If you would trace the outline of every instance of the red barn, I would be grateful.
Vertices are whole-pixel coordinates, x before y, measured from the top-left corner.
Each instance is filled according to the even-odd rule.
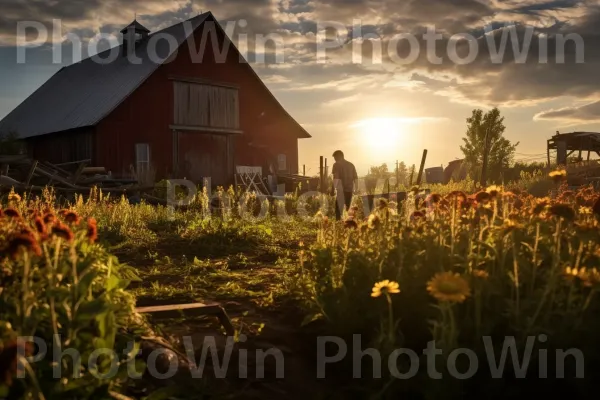
[[[55,163],[91,160],[92,165],[104,167],[114,175],[129,175],[133,169],[139,175],[146,173],[153,178],[185,178],[198,182],[210,176],[213,185],[227,185],[232,182],[236,165],[267,167],[270,163],[282,173],[298,173],[298,139],[311,137],[284,109],[241,55],[211,13],[206,13],[152,34],[136,20],[123,30],[123,44],[60,70],[0,122],[0,132],[15,132],[26,142],[30,157]]]

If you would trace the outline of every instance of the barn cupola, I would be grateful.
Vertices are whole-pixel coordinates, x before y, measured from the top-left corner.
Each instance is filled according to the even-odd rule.
[[[135,44],[146,38],[150,32],[149,30],[142,25],[136,20],[135,20],[122,30],[121,31],[123,38],[123,55],[127,56],[135,52]]]

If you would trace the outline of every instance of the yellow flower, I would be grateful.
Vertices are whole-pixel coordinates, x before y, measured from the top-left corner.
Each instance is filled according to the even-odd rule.
[[[566,170],[562,169],[560,170],[556,170],[549,173],[549,175],[552,179],[552,177],[558,177],[556,176],[562,177],[567,176],[567,174]]]
[[[498,194],[502,192],[502,186],[492,185],[486,189],[486,192],[490,194],[493,197],[497,196]]]
[[[577,268],[573,268],[569,266],[567,268],[566,266],[564,273],[569,276],[577,276],[578,272],[578,270]]]
[[[474,269],[472,272],[474,276],[479,278],[486,279],[489,277],[489,273],[487,271],[478,269]]]
[[[16,193],[11,191],[8,196],[8,201],[15,201],[19,202],[21,200],[21,196],[20,195]]]
[[[588,215],[592,214],[592,208],[583,206],[582,205],[579,209],[579,213],[581,214]]]
[[[565,277],[570,280],[571,279],[578,277],[580,278],[585,275],[585,268],[577,269],[579,268],[573,268],[569,266],[565,268],[564,273]]]
[[[371,297],[378,297],[384,294],[393,294],[400,293],[399,285],[397,282],[386,280],[377,283],[373,286]]]
[[[600,272],[596,268],[588,269],[586,267],[576,268],[566,267],[564,271],[565,277],[570,280],[577,278],[582,282],[584,286],[589,287],[594,286],[600,283]]]
[[[549,177],[556,182],[560,181],[566,178],[567,174],[566,170],[562,169],[560,170],[556,170],[549,173]]]
[[[517,229],[523,228],[523,225],[513,219],[509,218],[508,218],[504,220],[504,232],[507,233]]]
[[[600,273],[596,268],[592,268],[591,270],[586,271],[583,277],[580,276],[580,279],[582,279],[584,284],[584,286],[589,286],[587,287],[594,286],[600,284]]]
[[[368,219],[367,223],[369,228],[374,229],[378,228],[380,226],[381,222],[380,217],[375,214],[371,214]]]
[[[464,302],[469,295],[471,294],[469,285],[467,281],[457,273],[446,272],[436,274],[428,283],[427,289],[430,294],[438,300],[442,301],[460,303]]]

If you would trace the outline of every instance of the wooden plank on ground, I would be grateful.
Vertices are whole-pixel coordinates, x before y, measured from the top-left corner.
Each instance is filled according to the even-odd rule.
[[[27,187],[29,185],[37,167],[38,163],[38,161],[37,160],[33,160],[29,171],[25,181],[24,183]]]
[[[136,308],[136,313],[146,313],[150,314],[159,313],[180,313],[189,310],[197,310],[199,315],[213,315],[217,317],[228,335],[233,337],[235,334],[235,330],[228,316],[222,306],[218,304],[192,303],[186,304],[176,304],[141,307]]]
[[[155,313],[162,312],[183,310],[198,309],[202,309],[207,312],[217,312],[222,308],[216,304],[209,305],[202,303],[191,303],[189,304],[175,304],[154,306],[140,307],[136,308],[137,313]]]
[[[81,176],[83,171],[87,164],[87,160],[86,162],[82,162],[79,164],[77,169],[70,179],[71,183],[76,184]]]
[[[105,174],[106,172],[106,168],[104,167],[85,167],[82,172],[82,174]]]

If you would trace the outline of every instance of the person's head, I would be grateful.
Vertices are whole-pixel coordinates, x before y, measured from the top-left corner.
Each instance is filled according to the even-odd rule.
[[[344,160],[344,155],[342,151],[340,150],[336,150],[333,154],[335,161],[339,161]]]

